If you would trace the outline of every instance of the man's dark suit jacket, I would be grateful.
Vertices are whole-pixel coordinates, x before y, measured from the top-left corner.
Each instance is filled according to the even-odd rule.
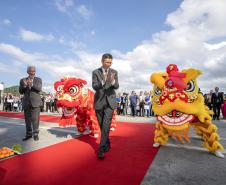
[[[33,86],[30,88],[24,84],[23,79],[20,80],[19,92],[24,95],[23,100],[23,107],[25,108],[29,106],[30,103],[32,107],[40,107],[42,105],[41,96],[40,98],[40,93],[42,89],[42,82],[41,78],[35,77],[34,76],[33,82]]]
[[[214,93],[212,94],[211,101],[212,104],[222,104],[223,102],[223,93],[219,92],[218,91],[218,96]]]
[[[106,100],[112,109],[116,109],[117,107],[116,100],[116,96],[115,89],[118,89],[119,87],[118,78],[118,74],[116,70],[109,68],[108,75],[106,82],[105,82],[103,86],[102,82],[104,79],[102,68],[97,68],[99,69],[94,70],[92,74],[92,86],[95,91],[96,91],[94,99],[94,108],[97,110],[102,110],[106,103]],[[111,74],[115,73],[115,83],[112,85],[110,81]]]

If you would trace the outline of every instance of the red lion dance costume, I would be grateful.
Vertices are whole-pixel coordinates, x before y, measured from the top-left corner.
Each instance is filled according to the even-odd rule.
[[[87,128],[89,128],[91,136],[98,138],[99,134],[99,126],[93,105],[94,99],[94,92],[89,89],[85,87],[84,87],[87,83],[86,81],[78,78],[70,77],[66,77],[62,79],[61,80],[54,83],[54,87],[56,92],[57,99],[57,105],[58,107],[62,107],[62,116],[59,125],[62,126],[76,125],[79,132],[82,134],[86,131]],[[114,114],[111,126],[111,130],[115,130],[116,124],[115,118],[115,114]]]

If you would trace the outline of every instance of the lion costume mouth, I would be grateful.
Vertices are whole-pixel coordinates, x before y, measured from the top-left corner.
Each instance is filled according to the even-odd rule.
[[[173,111],[163,116],[157,116],[157,120],[162,122],[167,125],[173,126],[177,126],[182,125],[188,122],[190,122],[194,119],[194,115],[187,114],[174,110]]]
[[[73,101],[73,102],[66,100],[58,100],[57,102],[57,106],[60,107],[66,107],[71,108],[78,107],[80,105],[80,101]]]
[[[67,100],[58,100],[57,102],[57,106],[60,107],[62,107],[62,111],[64,116],[66,117],[70,117],[74,116],[75,112],[76,112],[77,108],[80,104],[80,101],[77,101],[71,102]]]
[[[63,107],[62,110],[63,114],[65,117],[69,117],[74,115],[76,111],[76,108],[71,108]]]

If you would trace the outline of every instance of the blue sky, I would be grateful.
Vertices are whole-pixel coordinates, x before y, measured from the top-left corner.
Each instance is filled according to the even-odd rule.
[[[14,0],[0,1],[0,60],[1,74],[0,81],[4,82],[6,86],[18,84],[19,79],[26,75],[26,66],[30,64],[37,66],[37,75],[43,78],[44,84],[44,89],[48,91],[52,90],[52,84],[61,77],[68,74],[84,78],[88,81],[90,86],[91,71],[100,65],[100,57],[102,53],[111,52],[115,58],[113,67],[121,72],[122,86],[122,90],[141,89],[150,89],[149,74],[155,70],[165,70],[167,63],[176,63],[181,67],[194,67],[201,68],[205,71],[210,68],[213,70],[211,66],[217,63],[224,64],[224,59],[223,52],[225,48],[224,42],[226,35],[224,31],[217,31],[223,29],[225,25],[217,18],[224,14],[223,9],[225,2],[221,0],[214,4],[215,8],[221,13],[212,12],[213,0],[208,0],[204,2],[201,0],[140,0],[117,0],[113,1],[107,0],[42,0],[38,1],[32,0],[28,1],[22,0],[18,1]],[[226,84],[226,80],[220,75],[225,72],[217,68],[213,71],[205,74],[210,77],[214,74],[218,74],[221,84]],[[205,80],[205,75],[203,79],[201,78],[203,89],[208,89],[212,88]],[[206,66],[200,65],[203,60],[208,60]],[[205,8],[198,8],[202,2]],[[211,28],[210,33],[209,35],[205,32]],[[216,49],[211,49],[215,46],[220,46]],[[216,31],[212,26],[217,27]],[[205,52],[206,57],[202,57]]]
[[[134,1],[126,0],[122,1],[120,0],[112,1],[108,0],[84,1],[74,1],[74,7],[69,7],[66,13],[58,11],[55,5],[56,1],[37,1],[33,0],[29,1],[22,0],[22,1],[9,0],[9,1],[0,1],[0,16],[1,20],[8,19],[12,22],[12,26],[5,28],[1,28],[1,41],[5,42],[9,42],[28,49],[31,51],[37,51],[46,52],[47,49],[50,53],[54,54],[60,51],[69,49],[55,42],[51,43],[33,43],[21,42],[16,36],[20,28],[24,28],[38,33],[47,34],[51,33],[56,37],[64,37],[68,40],[72,40],[76,39],[81,42],[85,43],[88,50],[96,52],[103,52],[115,49],[125,52],[129,51],[138,45],[143,40],[150,39],[153,33],[160,31],[158,30],[168,29],[168,25],[164,24],[167,14],[176,9],[181,1],[177,0],[170,1],[166,0],[132,0]],[[91,13],[90,17],[86,18],[76,12],[76,7],[84,5]]]

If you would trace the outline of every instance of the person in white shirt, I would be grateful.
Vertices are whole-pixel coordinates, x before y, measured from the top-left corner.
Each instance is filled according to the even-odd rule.
[[[144,111],[145,97],[143,94],[143,91],[140,91],[139,100],[139,104],[140,116],[144,117]]]

